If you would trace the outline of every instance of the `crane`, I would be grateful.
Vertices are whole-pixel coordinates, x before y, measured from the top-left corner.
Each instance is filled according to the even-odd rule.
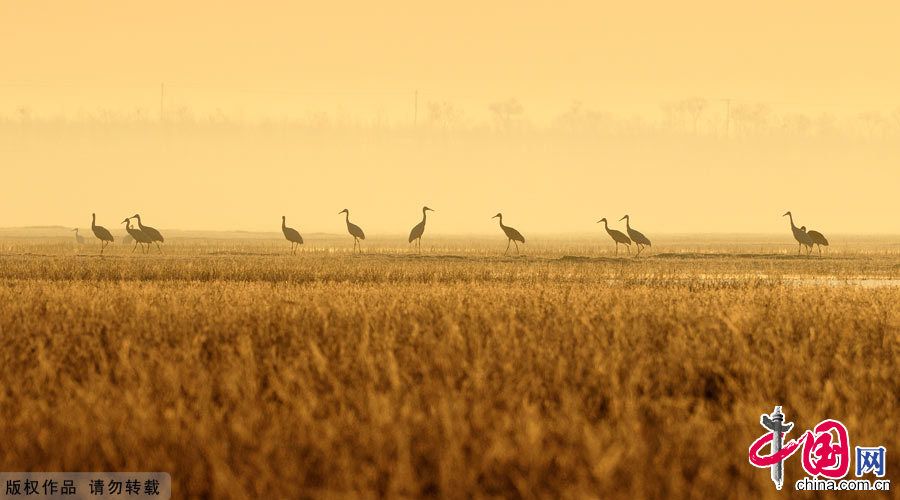
[[[814,245],[818,245],[820,257],[822,253],[821,246],[829,246],[829,243],[825,236],[820,232],[813,230],[808,230],[807,235],[811,240]]]
[[[609,229],[607,220],[605,217],[600,220],[596,222],[598,223],[603,222],[606,230],[609,235],[614,241],[616,245],[615,252],[617,256],[618,246],[620,243],[624,244],[628,250],[630,255],[630,251],[631,239],[626,235],[620,231],[613,229]]]
[[[798,242],[798,255],[800,255],[801,250],[802,246],[808,246],[808,254],[811,253],[812,248],[813,244],[812,240],[808,234],[802,229],[794,225],[792,217],[792,213],[789,211],[782,216],[788,216],[789,218],[792,231],[794,237]]]
[[[630,238],[636,245],[638,249],[636,256],[640,254],[644,247],[645,246],[652,246],[650,240],[644,235],[640,232],[634,229],[630,228],[630,216],[626,214],[620,220],[625,220],[627,233]]]
[[[510,243],[514,243],[518,254],[519,252],[517,242],[525,243],[525,239],[520,232],[513,228],[508,226],[505,226],[502,221],[503,217],[502,213],[499,213],[491,218],[499,218],[499,223],[500,227],[503,231],[508,239],[508,244],[504,253],[505,256],[508,252]]]
[[[286,239],[291,242],[292,254],[294,254],[296,249],[299,245],[303,244],[303,239],[297,230],[286,226],[286,217],[282,215],[282,231]]]
[[[162,252],[161,248],[159,245],[160,242],[164,242],[164,239],[160,232],[156,229],[148,226],[144,226],[142,223],[140,214],[135,214],[130,218],[136,218],[138,221],[138,226],[141,232],[143,232],[149,239],[150,237],[151,242],[155,243],[161,254]]]
[[[85,243],[85,239],[83,236],[79,235],[79,228],[74,228],[76,229],[71,230],[75,232],[75,239],[77,244],[80,245],[84,245]]]
[[[136,228],[132,228],[130,221],[130,218],[127,218],[122,221],[122,223],[126,224],[126,230],[128,234],[135,243],[133,248],[132,253],[136,250],[138,244],[141,244],[142,248],[142,252],[144,249],[144,245],[147,244],[146,250],[149,250],[149,247],[152,241],[144,232]]]
[[[337,214],[346,214],[346,223],[349,234],[354,237],[354,250],[359,246],[361,252],[361,244],[359,244],[359,240],[365,240],[365,235],[362,229],[358,226],[354,224],[349,221],[349,210],[345,208]]]
[[[105,228],[101,226],[96,225],[96,214],[92,212],[92,226],[91,224],[92,231],[97,238],[101,240],[101,256],[105,248],[108,244],[114,241],[114,239],[110,232]]]
[[[426,222],[426,211],[435,211],[426,206],[422,208],[423,219],[418,224],[413,227],[410,233],[409,238],[409,243],[411,243],[417,239],[417,246],[420,252],[421,250],[421,239],[424,233],[425,226]]]

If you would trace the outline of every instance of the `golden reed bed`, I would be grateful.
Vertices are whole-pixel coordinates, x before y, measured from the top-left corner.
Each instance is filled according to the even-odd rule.
[[[525,258],[500,258],[495,246],[451,244],[416,255],[383,244],[360,256],[322,246],[291,257],[277,241],[173,242],[163,254],[131,255],[121,246],[103,258],[65,242],[6,240],[0,244],[0,427],[1,470],[163,470],[173,477],[175,497],[420,496],[451,497],[776,497],[768,473],[748,465],[746,448],[762,433],[758,418],[779,402],[802,429],[828,417],[848,423],[855,441],[886,445],[889,471],[898,471],[897,362],[900,348],[900,254],[894,246],[836,248],[824,259],[795,258],[788,249],[698,243],[667,248],[640,260],[619,258],[581,243],[535,246]],[[787,462],[787,477],[801,477],[799,459]]]

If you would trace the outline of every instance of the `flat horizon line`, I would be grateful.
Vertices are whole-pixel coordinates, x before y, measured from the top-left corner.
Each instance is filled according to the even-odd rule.
[[[675,231],[669,232],[664,231],[653,233],[655,237],[671,238],[676,237],[780,237],[787,233],[782,231],[762,232],[751,232],[731,231],[723,232],[707,231],[703,232]],[[185,233],[184,237],[191,233],[206,234],[243,234],[263,236],[271,235],[278,238],[282,237],[281,232],[276,230],[267,231],[263,230],[229,229],[194,229],[158,228],[162,232]],[[604,232],[600,231],[562,232],[542,231],[531,232],[532,237],[559,238],[583,238],[594,237]],[[0,232],[52,230],[72,231],[76,226],[50,225],[30,225],[28,226],[12,226],[0,227]],[[443,238],[476,237],[502,237],[500,233],[490,232],[450,232],[446,233],[430,233],[428,237]],[[829,232],[829,237],[839,236],[862,237],[876,237],[883,238],[896,237],[900,241],[900,233],[883,232]],[[397,238],[407,238],[409,234],[401,232],[386,232],[368,234],[366,239]],[[301,234],[313,236],[341,238],[349,236],[344,232],[302,231]],[[90,231],[90,226],[78,226],[79,230]],[[117,232],[124,232],[124,229],[116,228]]]

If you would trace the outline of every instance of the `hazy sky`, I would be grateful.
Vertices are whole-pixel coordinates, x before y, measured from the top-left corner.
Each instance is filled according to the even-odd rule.
[[[708,98],[742,98],[794,106],[876,109],[900,105],[900,66],[894,63],[899,40],[900,6],[897,2],[762,1],[758,2],[689,1],[585,2],[462,1],[439,4],[416,2],[209,2],[0,1],[0,42],[5,47],[0,82],[71,86],[69,90],[45,88],[45,99],[58,92],[73,94],[72,88],[98,86],[97,93],[140,95],[143,91],[124,88],[146,85],[151,106],[159,82],[210,89],[289,89],[312,92],[382,93],[419,91],[435,99],[482,100],[517,97],[538,114],[543,107],[558,110],[576,98],[604,109],[656,109],[659,102],[697,95]]]
[[[419,89],[422,102],[450,100],[477,117],[493,101],[514,97],[522,102],[530,119],[547,120],[578,99],[592,108],[658,118],[660,103],[695,96],[765,102],[778,109],[852,114],[873,109],[888,114],[900,106],[900,67],[895,60],[900,41],[900,3],[795,1],[727,2],[564,2],[460,1],[442,4],[423,2],[147,2],[0,0],[0,115],[24,105],[38,113],[73,115],[102,108],[143,111],[156,118],[161,81],[168,85],[166,106],[221,110],[239,116],[300,116],[315,109],[402,121],[412,116],[411,92]],[[518,211],[519,225],[539,231],[581,231],[595,228],[555,219],[581,209],[589,220],[610,211],[643,211],[644,226],[659,231],[765,231],[782,229],[777,217],[787,208],[813,213],[820,223],[839,231],[900,232],[898,206],[889,187],[900,183],[897,147],[816,153],[786,149],[724,153],[683,149],[676,154],[642,152],[640,147],[571,156],[569,151],[512,152],[503,149],[455,150],[435,159],[431,150],[404,151],[399,145],[361,153],[357,143],[305,152],[301,146],[280,153],[258,137],[221,150],[212,139],[175,138],[177,145],[148,153],[146,144],[93,137],[75,145],[65,141],[17,147],[15,137],[6,137],[0,155],[0,170],[14,178],[0,189],[0,226],[52,223],[78,224],[92,210],[120,213],[137,204],[155,214],[158,227],[263,229],[284,212],[311,213],[302,225],[315,230],[342,230],[329,215],[356,202],[379,231],[412,224],[421,203],[469,206],[443,215],[444,231],[491,230],[469,224],[483,212]],[[407,174],[425,164],[416,184],[433,186],[410,195]],[[154,186],[165,198],[123,192]],[[99,185],[111,194],[92,200],[91,187]],[[777,223],[759,216],[773,212]],[[730,169],[710,170],[726,162]]]

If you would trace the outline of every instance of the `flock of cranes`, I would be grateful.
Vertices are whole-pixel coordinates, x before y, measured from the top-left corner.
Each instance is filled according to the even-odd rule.
[[[148,252],[154,243],[162,254],[160,243],[164,242],[164,238],[158,230],[152,227],[143,225],[140,214],[136,214],[121,221],[126,225],[126,230],[134,244],[133,253],[140,244],[144,253]],[[632,242],[637,247],[636,258],[647,247],[651,247],[652,243],[644,234],[630,226],[630,217],[627,213],[619,221],[626,221],[626,233],[610,228],[606,217],[601,219],[596,223],[604,223],[605,230],[615,243],[615,253],[617,256],[619,243],[625,245],[630,255]],[[812,230],[807,230],[805,226],[798,227],[794,224],[792,213],[789,211],[782,215],[789,217],[792,232],[799,245],[798,256],[803,246],[808,248],[807,256],[811,254],[813,246],[817,245],[821,256],[821,246],[829,246],[828,241],[822,233]],[[498,218],[500,227],[508,240],[504,255],[508,253],[510,245],[515,245],[516,253],[519,253],[518,243],[525,243],[525,238],[517,229],[503,224],[503,213],[498,213],[491,218]],[[354,251],[361,250],[361,240],[365,240],[365,234],[361,227],[349,221],[350,212],[345,207],[338,215],[344,214],[348,233],[353,237]],[[422,220],[411,229],[408,240],[410,244],[416,241],[416,248],[421,252],[421,242],[425,229],[428,211],[435,211],[424,205],[422,211]],[[305,242],[299,231],[286,225],[286,216],[282,216],[282,231],[285,239],[291,243],[291,254],[296,253],[296,249]],[[91,227],[94,234],[101,242],[101,256],[105,248],[115,240],[109,230],[96,224],[96,214],[92,214],[92,222]],[[80,236],[77,228],[73,230],[78,244],[85,244],[84,237]],[[131,226],[131,219],[137,219],[137,227]]]
[[[162,252],[159,243],[164,242],[164,238],[158,230],[152,227],[143,225],[139,214],[134,215],[126,218],[121,222],[126,225],[126,231],[133,240],[135,244],[132,253],[134,252],[138,244],[141,244],[143,250],[146,244],[146,251],[149,251],[150,245],[155,243],[161,254]],[[91,228],[96,238],[100,240],[101,244],[101,256],[105,249],[110,243],[114,242],[114,238],[110,231],[104,227],[96,224],[96,214],[92,212],[92,221]],[[75,229],[77,243],[84,243],[83,237],[78,235],[78,228]],[[130,219],[137,219],[138,223],[138,228],[132,228]]]
[[[640,254],[643,249],[647,246],[652,246],[651,241],[642,233],[630,227],[630,216],[626,214],[619,221],[626,220],[626,227],[627,235],[617,230],[609,228],[607,219],[603,218],[596,223],[604,222],[606,231],[614,241],[616,245],[615,255],[617,255],[619,243],[624,244],[630,253],[630,246],[633,241],[638,249],[636,256]]]

